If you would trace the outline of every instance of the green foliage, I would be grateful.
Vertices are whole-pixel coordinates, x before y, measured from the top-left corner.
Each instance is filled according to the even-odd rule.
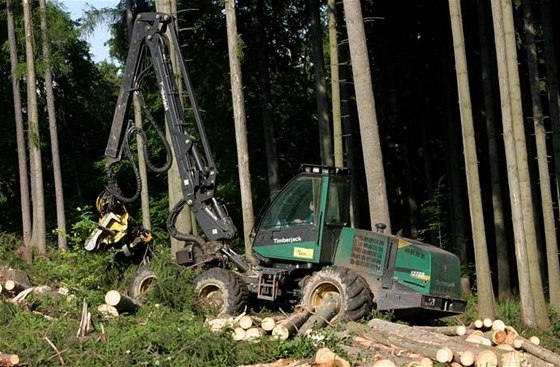
[[[433,244],[443,248],[448,248],[450,242],[447,228],[449,225],[449,215],[446,207],[448,199],[448,190],[441,179],[437,187],[430,198],[423,203],[421,207],[421,216],[427,227],[419,230],[419,234],[424,238]]]

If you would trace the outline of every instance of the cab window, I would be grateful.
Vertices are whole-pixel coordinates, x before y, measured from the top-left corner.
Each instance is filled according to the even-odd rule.
[[[271,229],[299,225],[312,225],[316,223],[316,210],[319,206],[319,197],[321,181],[320,177],[304,177],[299,178],[294,181],[284,190],[279,195],[267,212],[262,223],[262,229]]]

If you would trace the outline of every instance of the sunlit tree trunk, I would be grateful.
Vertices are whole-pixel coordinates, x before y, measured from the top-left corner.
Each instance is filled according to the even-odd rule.
[[[344,166],[343,139],[342,134],[341,112],[340,89],[339,66],[338,48],[336,0],[328,0],[329,34],[330,60],[331,84],[331,100],[332,110],[334,154],[334,164],[336,167],[340,167]]]
[[[26,246],[30,246],[31,234],[30,190],[29,187],[29,181],[27,163],[27,157],[22,109],[21,95],[20,90],[20,79],[17,75],[17,67],[18,63],[16,39],[14,21],[14,5],[12,0],[6,0],[7,16],[7,29],[10,57],[12,86],[14,105],[14,112],[16,128],[16,135],[18,162],[21,209],[22,217],[22,223],[23,241]]]
[[[502,195],[502,190],[500,180],[500,173],[499,152],[497,138],[499,133],[496,124],[495,95],[490,76],[494,74],[492,67],[488,37],[486,1],[478,0],[477,8],[478,13],[479,36],[481,48],[482,78],[488,144],[488,158],[490,170],[494,231],[497,258],[498,296],[499,299],[507,299],[512,297],[510,277],[509,251],[506,236]]]
[[[512,117],[508,69],[507,62],[507,56],[504,34],[504,26],[502,16],[501,0],[491,0],[497,63],[501,105],[504,143],[506,159],[511,208],[518,279],[523,321],[527,326],[536,326],[536,316],[530,281],[525,234],[523,223],[523,213],[517,167],[517,160]]]
[[[331,130],[329,120],[329,112],[327,90],[324,68],[323,49],[323,41],[320,14],[320,4],[319,0],[310,0],[309,4],[311,19],[310,26],[312,50],[312,56],[314,72],[314,80],[317,105],[317,115],[319,135],[319,142],[321,158],[321,163],[324,165],[333,166]]]
[[[362,143],[367,186],[371,228],[375,228],[376,223],[384,223],[387,227],[387,232],[391,233],[391,227],[384,169],[375,104],[368,53],[366,42],[364,25],[360,2],[359,0],[343,0],[351,57],[353,77]]]
[[[48,35],[46,7],[45,0],[39,0],[40,11],[41,15],[40,18],[42,38],[42,52],[45,65],[45,72],[44,76],[47,101],[47,110],[49,122],[49,127],[54,180],[55,192],[57,227],[58,248],[62,250],[67,250],[66,227],[64,197],[58,140],[58,133],[53,86],[52,68],[50,62],[50,41]]]
[[[513,19],[512,0],[502,0],[502,14],[504,26],[504,35],[507,57],[508,77],[512,110],[513,131],[515,138],[515,148],[517,156],[517,164],[523,214],[523,223],[525,232],[530,280],[534,302],[537,326],[542,329],[549,327],[549,322],[544,295],[539,260],[539,253],[537,244],[536,227],[530,176],[527,157],[527,149],[523,116],[517,57],[516,38]]]
[[[474,248],[478,299],[478,314],[480,318],[495,318],[496,314],[494,300],[484,222],[478,167],[475,136],[470,95],[469,83],[461,13],[460,0],[449,0],[449,6],[453,39],[460,112],[461,118],[465,165]]]
[[[23,0],[25,36],[26,62],[27,66],[28,132],[29,149],[30,151],[32,186],[32,225],[31,246],[40,254],[45,254],[47,249],[46,244],[46,232],[43,179],[40,146],[40,138],[37,101],[37,90],[34,51],[33,24],[31,5],[30,0]]]
[[[173,158],[171,167],[168,172],[168,192],[169,208],[172,209],[183,197],[181,181],[177,164],[177,159]],[[175,226],[180,233],[191,233],[193,230],[192,225],[192,221],[189,209],[185,205],[185,207],[178,216]],[[176,8],[171,0],[156,0],[156,11],[174,15],[173,9]],[[173,43],[170,43],[169,48],[170,56],[174,73],[178,79],[180,74],[178,71],[177,60],[177,53],[180,50],[175,50]],[[170,240],[171,244],[171,251],[173,258],[176,252],[184,247],[184,243],[172,237]],[[166,123],[166,137],[170,144],[172,144],[169,130]],[[179,80],[177,83],[178,91],[181,93],[183,83]]]
[[[560,279],[560,266],[558,256],[558,249],[549,171],[545,127],[540,95],[537,50],[535,40],[536,34],[535,25],[533,19],[533,6],[526,0],[524,0],[523,5],[526,47],[533,116],[539,173],[542,213],[543,217],[545,241],[546,241],[547,265],[549,279]],[[560,306],[560,282],[553,281],[549,283],[549,292],[551,304],[556,307]]]
[[[260,51],[256,52],[257,72],[259,87],[259,97],[262,120],[264,141],[266,153],[269,193],[271,196],[279,191],[281,187],[279,173],[279,168],[274,131],[274,119],[269,72],[268,49],[263,21],[263,0],[255,0],[254,5],[254,10],[252,16],[252,23],[256,49]]]
[[[239,177],[241,195],[243,222],[244,232],[245,254],[248,259],[253,259],[252,252],[252,246],[250,235],[254,225],[254,218],[250,177],[246,122],[245,105],[241,68],[238,51],[239,46],[238,41],[235,6],[234,0],[225,0],[225,6],[230,74],[231,88],[237,150]]]

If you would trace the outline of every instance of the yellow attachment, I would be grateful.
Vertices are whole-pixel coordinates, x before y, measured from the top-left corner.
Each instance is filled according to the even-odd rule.
[[[97,228],[93,230],[85,245],[86,250],[91,251],[97,249],[101,246],[109,246],[118,242],[124,238],[127,234],[129,214],[125,211],[121,216],[112,212],[107,213],[99,220]]]

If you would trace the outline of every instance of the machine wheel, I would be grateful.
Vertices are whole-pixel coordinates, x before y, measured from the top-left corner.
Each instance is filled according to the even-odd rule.
[[[156,274],[153,271],[149,266],[145,265],[141,265],[135,274],[130,284],[128,291],[128,295],[133,298],[142,302],[145,295],[149,290],[157,278]]]
[[[306,283],[303,289],[302,303],[314,306],[316,308],[322,306],[327,298],[334,295],[339,298],[340,309],[335,319],[345,316],[351,320],[357,320],[367,315],[371,310],[373,306],[373,295],[364,279],[352,271],[348,269],[340,267],[328,267],[314,273]]]
[[[245,282],[236,274],[229,270],[218,268],[212,268],[201,273],[195,280],[195,293],[198,300],[199,307],[203,310],[211,308],[219,315],[232,315],[241,311],[247,302],[249,293]]]

